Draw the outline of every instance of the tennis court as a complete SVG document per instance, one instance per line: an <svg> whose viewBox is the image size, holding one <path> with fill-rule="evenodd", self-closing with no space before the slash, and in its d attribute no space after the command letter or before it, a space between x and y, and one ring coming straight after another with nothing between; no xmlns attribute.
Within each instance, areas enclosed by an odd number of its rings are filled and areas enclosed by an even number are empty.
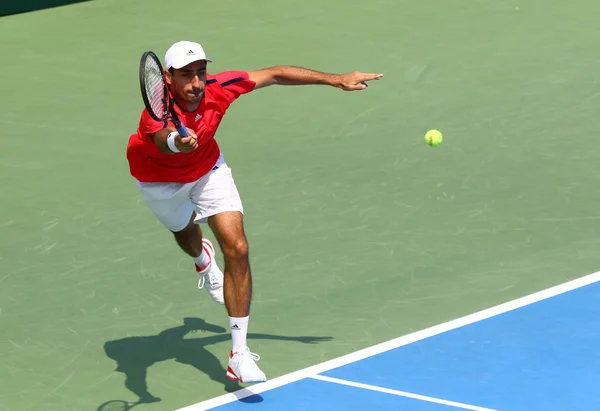
<svg viewBox="0 0 600 411"><path fill-rule="evenodd" d="M596 301L600 292L600 273L594 273L576 280L390 341L281 377L270 382L186 407L181 410L241 410L252 407L268 410L294 409L341 410L467 410L482 411L505 410L598 409L600 402L594 392L597 371L599 364L595 350L599 339Z"/></svg>
<svg viewBox="0 0 600 411"><path fill-rule="evenodd" d="M98 0L0 18L2 148L0 159L0 410L273 410L544 410L598 410L596 354L600 259L597 114L600 110L597 3L589 0L562 2L508 0L298 1L279 2ZM363 92L349 93L325 87L274 87L244 95L232 105L216 137L232 170L244 204L254 282L249 344L270 381L256 386L237 385L224 379L230 342L225 311L197 289L193 265L144 206L126 165L125 148L142 109L137 70L141 53L153 49L161 58L169 44L182 39L200 41L213 61L210 71L251 70L283 63L332 72L371 71L386 75ZM435 127L444 133L444 143L435 149L424 144L424 132Z"/></svg>

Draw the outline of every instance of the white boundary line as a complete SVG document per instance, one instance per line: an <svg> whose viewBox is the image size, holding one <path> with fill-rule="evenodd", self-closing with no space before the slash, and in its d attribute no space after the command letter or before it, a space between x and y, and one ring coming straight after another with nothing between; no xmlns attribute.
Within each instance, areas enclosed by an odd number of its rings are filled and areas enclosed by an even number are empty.
<svg viewBox="0 0 600 411"><path fill-rule="evenodd" d="M257 394L309 377L394 349L461 327L477 322L532 304L596 282L600 281L600 271L577 279L493 307L444 323L379 344L297 371L278 377L264 383L257 384L235 392L217 397L177 410L178 411L203 411Z"/></svg>
<svg viewBox="0 0 600 411"><path fill-rule="evenodd" d="M385 393L398 396L410 398L423 401L446 405L452 407L475 411L498 411L491 409L472 405L450 401L432 397L381 387L335 378L319 375L317 375L308 377L310 378L347 386Z"/></svg>

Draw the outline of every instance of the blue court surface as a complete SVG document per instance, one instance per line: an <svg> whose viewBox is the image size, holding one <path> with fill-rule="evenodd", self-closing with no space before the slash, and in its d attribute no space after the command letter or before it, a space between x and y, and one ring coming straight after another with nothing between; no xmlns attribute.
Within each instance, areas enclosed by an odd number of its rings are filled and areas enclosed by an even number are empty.
<svg viewBox="0 0 600 411"><path fill-rule="evenodd" d="M233 393L184 408L188 411L215 409L221 411L256 410L280 411L285 410L400 410L423 411L479 410L528 411L600 411L600 272L443 324L406 336Z"/></svg>

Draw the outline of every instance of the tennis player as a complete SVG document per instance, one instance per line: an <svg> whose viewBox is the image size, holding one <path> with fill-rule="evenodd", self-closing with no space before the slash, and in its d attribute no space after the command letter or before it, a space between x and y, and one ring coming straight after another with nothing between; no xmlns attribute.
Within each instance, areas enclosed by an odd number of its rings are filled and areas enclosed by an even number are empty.
<svg viewBox="0 0 600 411"><path fill-rule="evenodd" d="M246 342L252 291L252 282L248 246L243 223L243 205L230 170L214 137L229 106L239 97L254 90L274 85L326 85L349 91L367 89L366 81L382 79L382 74L354 72L346 74L331 74L293 66L279 66L253 71L227 71L212 75L207 72L208 59L202 46L196 42L180 41L170 46L165 55L165 79L175 103L174 109L191 136L181 137L172 122L156 122L144 108L137 132L129 137L127 156L131 173L147 207L166 228L172 232L179 247L193 259L199 277L198 288L204 288L215 301L226 306L232 338L227 377L245 383L264 382L266 377L256 364L260 356L250 352ZM209 226L218 242L224 258L224 271L216 265L214 245L203 236L200 226L203 222Z"/></svg>

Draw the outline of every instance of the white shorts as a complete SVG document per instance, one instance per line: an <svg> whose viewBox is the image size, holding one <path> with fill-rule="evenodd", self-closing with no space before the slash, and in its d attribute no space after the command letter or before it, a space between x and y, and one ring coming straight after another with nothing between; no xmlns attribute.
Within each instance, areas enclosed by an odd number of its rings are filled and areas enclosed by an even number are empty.
<svg viewBox="0 0 600 411"><path fill-rule="evenodd" d="M198 180L191 183L146 183L137 181L136 185L140 189L143 200L152 212L165 227L174 232L180 231L187 226L195 210L197 215L194 220L195 224L207 223L208 217L222 212L233 211L243 212L243 206L236 186L233 179L231 170L225 162L222 153L213 169Z"/></svg>

